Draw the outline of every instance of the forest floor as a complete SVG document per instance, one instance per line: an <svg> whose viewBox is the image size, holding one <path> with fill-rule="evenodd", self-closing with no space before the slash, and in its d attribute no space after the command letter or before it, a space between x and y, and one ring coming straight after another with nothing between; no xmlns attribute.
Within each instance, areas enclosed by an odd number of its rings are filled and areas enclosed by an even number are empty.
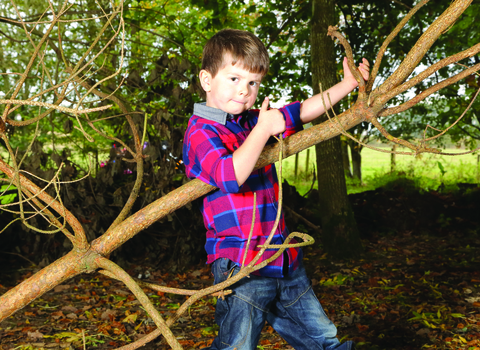
<svg viewBox="0 0 480 350"><path fill-rule="evenodd" d="M409 193L401 185L395 188L366 192L350 196L363 239L364 253L358 258L332 262L319 246L305 250L305 264L314 289L328 316L338 326L338 338L355 340L359 349L397 349L408 350L431 349L480 349L480 189L468 189L456 194L424 193ZM12 316L0 323L0 350L15 349L53 349L68 348L113 349L138 339L156 328L139 303L122 284L99 274L79 276L55 288ZM185 349L199 349L209 345L218 329L214 322L215 297L207 297L193 305L171 329ZM132 263L128 271L133 277L159 284L177 288L198 289L211 285L213 280L208 266L200 264L183 273L176 273ZM15 274L4 268L9 261L1 261L3 272L0 272L0 295L37 271L37 267L17 268ZM186 297L145 290L166 319L174 313ZM267 324L257 347L262 350L292 348ZM166 342L160 338L146 345L143 349L168 349ZM308 210L299 210L299 214L309 217Z"/></svg>

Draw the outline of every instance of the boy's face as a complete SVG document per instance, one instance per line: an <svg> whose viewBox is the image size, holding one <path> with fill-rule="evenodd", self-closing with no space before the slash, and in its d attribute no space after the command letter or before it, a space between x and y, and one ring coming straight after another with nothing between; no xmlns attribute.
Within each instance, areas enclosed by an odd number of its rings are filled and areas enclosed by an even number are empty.
<svg viewBox="0 0 480 350"><path fill-rule="evenodd" d="M230 55L226 54L224 58L224 66L217 72L216 76L212 78L211 74L205 70L200 71L200 80L203 88L206 92L207 98L207 106L223 110L225 112L235 115L239 114L252 107L255 102L263 75L256 73L252 73L242 67L241 61L232 66L232 60Z"/></svg>

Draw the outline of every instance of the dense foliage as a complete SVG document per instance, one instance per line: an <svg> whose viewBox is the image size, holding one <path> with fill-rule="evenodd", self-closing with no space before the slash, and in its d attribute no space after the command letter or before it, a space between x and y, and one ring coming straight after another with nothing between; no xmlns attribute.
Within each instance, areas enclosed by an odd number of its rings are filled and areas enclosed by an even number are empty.
<svg viewBox="0 0 480 350"><path fill-rule="evenodd" d="M123 3L124 33L114 36L122 29L118 17L114 18L90 52L86 54L82 79L105 94L114 94L127 108L144 140L145 174L136 208L144 206L186 181L180 163L183 133L194 103L203 99L197 79L203 44L212 34L224 27L241 28L255 32L266 44L271 54L271 66L260 94L271 96L273 101L303 100L311 93L309 30L311 3L305 0L253 1L248 2L220 0L136 1L128 0ZM90 240L102 234L126 200L133 186L136 169L127 148L133 148L133 137L123 111L115 104L112 108L89 114L97 127L121 142L98 136L81 114L76 118L60 111L52 111L37 123L32 122L47 109L34 106L17 106L8 129L9 140L20 157L26 154L22 168L31 174L47 180L52 179L62 163L61 180L70 181L88 175L88 181L62 185L60 193L66 206L83 222ZM39 46L42 60L36 60L17 98L26 100L48 89L39 100L51 103L62 90L55 85L66 77L66 69L77 64L105 23L104 8L108 14L109 2L85 0L66 8L62 23L50 33L51 40ZM8 3L0 3L0 73L0 98L7 99L12 96L13 88L30 61L35 43L48 29L47 19L51 19L51 13L44 1L20 0L15 7ZM382 42L414 2L410 0L389 2L378 0L370 2L343 0L337 3L339 26L351 44L356 58L367 57L372 61ZM423 104L408 111L410 118L396 118L389 124L392 135L407 138L420 135L427 124L442 129L461 114L479 83L479 76L472 75L461 84L449 87ZM475 1L457 23L445 33L425 57L425 65L479 42L479 1ZM441 0L430 6L425 6L390 45L380 70L379 77L388 77L431 21L450 4L449 0ZM179 246L178 231L185 240L183 246L197 254L202 250L199 241L185 243L192 238L186 232L202 225L200 220L192 227L182 227L186 222L180 218L170 217L170 231L158 238L160 247ZM472 147L479 136L478 100L461 123L449 133L454 141L463 141ZM454 66L440 71L433 78L403 95L407 99L456 71ZM75 106L88 90L78 86L67 90L63 105ZM369 124L363 123L351 132L359 136L375 132ZM60 255L64 250L50 238L44 248ZM93 105L97 98L90 94L82 101L85 106ZM32 217L32 225L44 225L39 217ZM478 55L470 59L464 64L479 63ZM2 197L16 194L11 187ZM2 212L2 223L6 221L7 213ZM188 216L198 212L185 209ZM51 187L46 190L54 196L55 190ZM344 109L354 98L344 101ZM62 56L54 46L61 45ZM467 27L469 36L461 35ZM339 58L343 55L337 45ZM44 183L35 178L40 187ZM60 8L62 3L51 5ZM395 99L392 104L403 101Z"/></svg>

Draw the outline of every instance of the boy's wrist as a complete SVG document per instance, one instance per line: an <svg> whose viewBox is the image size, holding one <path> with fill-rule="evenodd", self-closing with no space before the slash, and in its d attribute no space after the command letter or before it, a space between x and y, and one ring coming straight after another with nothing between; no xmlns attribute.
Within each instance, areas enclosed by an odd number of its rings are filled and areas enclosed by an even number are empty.
<svg viewBox="0 0 480 350"><path fill-rule="evenodd" d="M353 91L357 86L358 88L358 83L356 79L352 76L344 79L342 81L345 85L348 90L349 88L349 92Z"/></svg>
<svg viewBox="0 0 480 350"><path fill-rule="evenodd" d="M252 130L252 131L247 138L249 137L258 138L261 143L262 141L260 140L265 140L265 143L272 136L271 129L268 124L269 123L258 123Z"/></svg>

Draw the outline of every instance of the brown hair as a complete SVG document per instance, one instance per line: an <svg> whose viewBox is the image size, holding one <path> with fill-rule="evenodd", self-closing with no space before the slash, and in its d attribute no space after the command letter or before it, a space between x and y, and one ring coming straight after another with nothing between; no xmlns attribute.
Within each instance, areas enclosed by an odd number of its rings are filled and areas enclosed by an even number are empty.
<svg viewBox="0 0 480 350"><path fill-rule="evenodd" d="M247 31L232 29L223 29L210 38L207 42L203 50L202 68L210 73L214 77L225 64L224 59L225 54L229 53L232 57L232 66L240 61L245 69L253 73L261 74L264 76L267 74L269 66L269 59L267 50L261 41L253 34Z"/></svg>

